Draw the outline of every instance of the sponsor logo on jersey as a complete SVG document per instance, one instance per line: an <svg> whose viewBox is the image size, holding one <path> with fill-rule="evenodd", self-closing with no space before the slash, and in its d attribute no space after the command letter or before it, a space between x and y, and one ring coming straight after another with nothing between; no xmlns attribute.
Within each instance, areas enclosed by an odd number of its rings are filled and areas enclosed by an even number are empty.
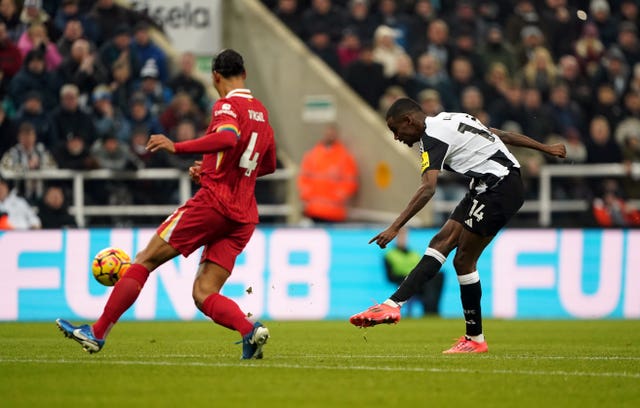
<svg viewBox="0 0 640 408"><path fill-rule="evenodd" d="M252 120L260 122L265 122L263 112L255 111L249 109L248 111L249 117Z"/></svg>
<svg viewBox="0 0 640 408"><path fill-rule="evenodd" d="M214 116L227 115L237 118L237 117L236 113L232 111L232 106L228 103L224 103L220 108L220 110L214 111Z"/></svg>
<svg viewBox="0 0 640 408"><path fill-rule="evenodd" d="M426 152L422 152L421 173L422 172L423 172L428 168L430 164L430 160L428 152L424 151Z"/></svg>

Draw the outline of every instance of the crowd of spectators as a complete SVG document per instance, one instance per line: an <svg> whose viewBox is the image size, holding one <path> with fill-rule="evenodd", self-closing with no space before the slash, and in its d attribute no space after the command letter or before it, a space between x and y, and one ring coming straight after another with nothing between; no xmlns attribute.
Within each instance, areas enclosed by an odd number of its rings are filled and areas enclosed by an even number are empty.
<svg viewBox="0 0 640 408"><path fill-rule="evenodd" d="M23 171L54 168L80 170L103 168L117 170L163 167L187 169L194 159L184 160L161 155L150 156L144 147L150 134L163 133L178 141L197 137L206 126L211 102L202 83L195 78L195 55L184 52L176 69L171 69L166 53L153 41L150 29L161 29L145 15L119 5L112 0L0 0L0 170ZM176 203L177 181L100 181L87 182L85 189L86 204L151 204ZM26 200L34 209L39 208L43 226L70 225L71 221L60 215L71 200L70 180L49 182L26 180L10 184L13 192ZM127 224L131 219L97 219L89 220L89 225Z"/></svg>
<svg viewBox="0 0 640 408"><path fill-rule="evenodd" d="M475 115L486 125L521 132L539 141L556 140L568 144L568 158L563 163L628 163L640 161L640 43L638 33L640 16L638 0L593 0L589 1L555 0L536 1L528 0L263 0L266 6L359 94L372 108L382 112L398 97L408 96L417 100L433 115L441 111L462 111ZM640 180L630 177L614 180L575 178L554 184L553 198L593 200L611 189L611 183L618 185L617 190L623 199L639 199L638 187ZM515 152L521 161L529 199L537 196L537 175L546 157L519 150Z"/></svg>

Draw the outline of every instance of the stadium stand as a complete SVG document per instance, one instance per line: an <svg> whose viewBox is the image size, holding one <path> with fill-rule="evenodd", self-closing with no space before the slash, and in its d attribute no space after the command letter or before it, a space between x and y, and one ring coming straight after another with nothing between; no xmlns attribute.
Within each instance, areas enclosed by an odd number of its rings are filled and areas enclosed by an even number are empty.
<svg viewBox="0 0 640 408"><path fill-rule="evenodd" d="M348 64L339 74L374 108L369 91L380 88L378 104L389 104L386 90L402 88L405 95L414 96L427 89L438 91L443 110L461 110L474 114L490 126L515 128L540 140L559 139L570 145L572 152L583 152L553 167L541 157L520 157L527 180L529 200L522 212L539 212L529 221L534 225L550 225L550 210L571 211L558 222L568 225L595 225L589 209L602 193L600 186L611 178L621 178L620 197L637 205L638 160L640 129L628 126L630 120L638 119L638 112L631 107L640 94L640 42L638 38L639 2L632 0L611 2L606 0L537 2L526 0L458 1L326 0L262 0L266 5L304 40L306 35L297 28L314 15L314 21L340 21L345 33L358 32L362 51L373 45L373 60L383 64L385 76L368 87L353 80L352 69ZM471 67L464 81L460 81L455 62L463 57ZM436 211L448 211L451 205L435 202ZM328 48L341 45L333 34L334 42ZM525 216L518 219L520 223L528 224ZM406 53L413 58L407 63ZM562 165L586 163L580 166ZM552 189L549 181L555 179Z"/></svg>

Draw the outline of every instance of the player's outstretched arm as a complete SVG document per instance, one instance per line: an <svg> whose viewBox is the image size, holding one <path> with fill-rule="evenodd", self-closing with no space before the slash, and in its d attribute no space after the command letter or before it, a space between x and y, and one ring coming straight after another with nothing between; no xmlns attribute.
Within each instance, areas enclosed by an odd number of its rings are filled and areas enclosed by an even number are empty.
<svg viewBox="0 0 640 408"><path fill-rule="evenodd" d="M236 133L228 130L223 130L215 132L209 133L197 139L180 142L173 142L163 134L157 134L151 135L145 149L155 153L161 149L173 154L200 154L213 153L234 147L237 143L238 137Z"/></svg>
<svg viewBox="0 0 640 408"><path fill-rule="evenodd" d="M433 196L435 192L439 170L426 170L422 176L422 181L420 186L406 207L391 225L384 231L380 233L370 240L369 244L375 242L381 248L383 248L396 237L400 229L419 211L428 203Z"/></svg>
<svg viewBox="0 0 640 408"><path fill-rule="evenodd" d="M564 158L566 157L566 149L565 145L561 143L551 144L543 144L527 136L515 132L507 131L495 128L490 128L491 132L498 136L505 144L537 150L555 157Z"/></svg>

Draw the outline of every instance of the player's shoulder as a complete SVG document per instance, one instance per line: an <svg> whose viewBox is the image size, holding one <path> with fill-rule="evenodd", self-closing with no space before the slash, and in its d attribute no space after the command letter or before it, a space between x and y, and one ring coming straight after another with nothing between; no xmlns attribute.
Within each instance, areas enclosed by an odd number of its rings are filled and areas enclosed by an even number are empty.
<svg viewBox="0 0 640 408"><path fill-rule="evenodd" d="M434 116L429 116L425 119L425 123L426 127L425 132L427 135L434 136L438 136L443 132L448 130L458 125L458 121L454 120L456 119L455 113L447 112L442 112Z"/></svg>
<svg viewBox="0 0 640 408"><path fill-rule="evenodd" d="M461 120L467 115L463 113L457 112L441 112L434 116L427 116L427 121L436 124L440 124L445 125L453 123Z"/></svg>
<svg viewBox="0 0 640 408"><path fill-rule="evenodd" d="M246 91L244 92L237 92L233 91L223 98L220 98L214 105L214 116L225 114L234 113L230 116L246 115L251 117L249 118L260 121L267 121L267 111L261 101L253 96L249 90L236 90L239 91Z"/></svg>
<svg viewBox="0 0 640 408"><path fill-rule="evenodd" d="M239 110L237 105L233 101L228 98L220 98L215 102L212 110L212 114L214 118L224 115L226 116L230 116L234 118L238 118L238 112Z"/></svg>

